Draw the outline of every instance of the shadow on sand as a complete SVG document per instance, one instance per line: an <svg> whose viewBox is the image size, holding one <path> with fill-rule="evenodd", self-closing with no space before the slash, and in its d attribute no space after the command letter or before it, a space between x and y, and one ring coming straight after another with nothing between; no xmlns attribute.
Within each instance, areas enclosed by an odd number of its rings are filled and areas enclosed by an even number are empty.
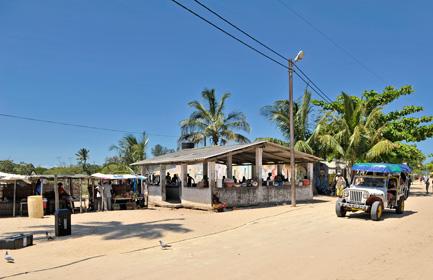
<svg viewBox="0 0 433 280"><path fill-rule="evenodd" d="M125 224L119 221L101 222L96 221L77 224L72 224L72 235L61 238L78 238L86 236L100 236L105 240L119 240L131 238L137 238L152 239L161 238L164 234L169 232L186 233L191 231L190 229L186 228L180 223L176 223L173 221L180 221L185 219L166 219L160 220L139 223ZM46 239L46 232L49 232L50 235L54 235L54 225L45 225L43 226L31 226L26 228L28 232L33 232L35 240L42 240ZM7 234L16 234L22 232L10 232Z"/></svg>
<svg viewBox="0 0 433 280"><path fill-rule="evenodd" d="M417 213L417 211L406 210L403 214L397 214L396 215L395 210L392 210L388 209L390 210L385 210L383 213L383 215L381 220L390 219L398 219L407 217ZM369 213L361 212L354 212L356 213L351 213L347 214L347 218L356 218L360 219L369 220L371 219Z"/></svg>

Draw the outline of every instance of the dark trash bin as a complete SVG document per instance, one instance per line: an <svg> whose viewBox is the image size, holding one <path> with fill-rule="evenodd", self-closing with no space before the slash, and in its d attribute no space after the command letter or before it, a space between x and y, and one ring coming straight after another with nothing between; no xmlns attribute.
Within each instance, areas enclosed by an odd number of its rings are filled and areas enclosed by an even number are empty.
<svg viewBox="0 0 433 280"><path fill-rule="evenodd" d="M71 235L71 211L68 209L58 209L55 213L55 235L58 236L62 236Z"/></svg>

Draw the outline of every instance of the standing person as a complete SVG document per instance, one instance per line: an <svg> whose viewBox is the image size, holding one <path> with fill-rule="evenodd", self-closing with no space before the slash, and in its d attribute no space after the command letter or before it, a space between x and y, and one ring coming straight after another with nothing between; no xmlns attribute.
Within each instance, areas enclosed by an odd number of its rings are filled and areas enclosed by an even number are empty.
<svg viewBox="0 0 433 280"><path fill-rule="evenodd" d="M103 210L102 205L102 199L103 197L101 184L98 184L95 189L96 193L96 209L97 211L101 211Z"/></svg>
<svg viewBox="0 0 433 280"><path fill-rule="evenodd" d="M42 195L42 181L39 179L38 179L35 186L35 195Z"/></svg>
<svg viewBox="0 0 433 280"><path fill-rule="evenodd" d="M429 192L429 187L430 183L429 180L429 176L425 176L424 180L425 182L426 190L426 194L430 193Z"/></svg>
<svg viewBox="0 0 433 280"><path fill-rule="evenodd" d="M187 185L188 187L192 187L193 185L194 183L195 185L195 180L194 178L189 175L191 174L187 174Z"/></svg>
<svg viewBox="0 0 433 280"><path fill-rule="evenodd" d="M337 175L335 179L335 187L336 195L337 197L341 197L343 196L343 192L346 187L346 182L341 173L342 172L337 172Z"/></svg>
<svg viewBox="0 0 433 280"><path fill-rule="evenodd" d="M103 195L102 199L103 209L105 211L110 211L111 209L111 201L112 195L111 193L112 189L111 182L107 181L105 181L102 186L102 191Z"/></svg>

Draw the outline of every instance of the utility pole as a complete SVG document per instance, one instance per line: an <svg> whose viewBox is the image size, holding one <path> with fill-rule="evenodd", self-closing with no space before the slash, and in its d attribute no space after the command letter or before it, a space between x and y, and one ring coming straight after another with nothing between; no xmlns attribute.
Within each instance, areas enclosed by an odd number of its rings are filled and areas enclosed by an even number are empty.
<svg viewBox="0 0 433 280"><path fill-rule="evenodd" d="M294 125L293 102L293 62L290 58L288 61L289 85L289 119L290 125L289 123L290 129L290 166L291 176L290 180L291 188L291 206L296 208L296 192L295 175L296 177L295 170L295 164L294 141Z"/></svg>

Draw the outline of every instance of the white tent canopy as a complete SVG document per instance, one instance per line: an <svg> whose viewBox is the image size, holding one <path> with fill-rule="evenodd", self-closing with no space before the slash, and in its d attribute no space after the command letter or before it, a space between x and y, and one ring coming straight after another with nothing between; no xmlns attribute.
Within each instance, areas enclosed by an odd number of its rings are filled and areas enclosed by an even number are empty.
<svg viewBox="0 0 433 280"><path fill-rule="evenodd" d="M124 174L107 174L99 173L95 173L91 175L92 177L100 179L114 180L133 179L145 179L145 177L140 175Z"/></svg>
<svg viewBox="0 0 433 280"><path fill-rule="evenodd" d="M30 183L29 176L14 174L0 172L0 181L8 182L21 181L19 180L26 182L26 183Z"/></svg>

